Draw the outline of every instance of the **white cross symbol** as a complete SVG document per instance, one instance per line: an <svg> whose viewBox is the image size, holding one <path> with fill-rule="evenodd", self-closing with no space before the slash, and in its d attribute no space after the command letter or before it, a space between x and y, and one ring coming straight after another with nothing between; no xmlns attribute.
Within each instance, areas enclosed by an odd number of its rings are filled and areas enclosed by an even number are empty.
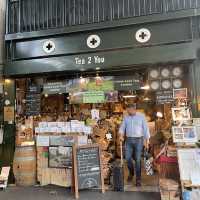
<svg viewBox="0 0 200 200"><path fill-rule="evenodd" d="M135 37L137 41L141 43L145 43L149 41L151 37L151 33L148 29L144 28L140 29L136 32Z"/></svg>
<svg viewBox="0 0 200 200"><path fill-rule="evenodd" d="M47 41L45 41L43 45L43 50L47 53L52 53L55 49L55 43L53 41L49 40Z"/></svg>
<svg viewBox="0 0 200 200"><path fill-rule="evenodd" d="M90 35L87 39L87 45L89 48L93 48L93 49L98 47L100 45L101 41L100 37L97 35Z"/></svg>

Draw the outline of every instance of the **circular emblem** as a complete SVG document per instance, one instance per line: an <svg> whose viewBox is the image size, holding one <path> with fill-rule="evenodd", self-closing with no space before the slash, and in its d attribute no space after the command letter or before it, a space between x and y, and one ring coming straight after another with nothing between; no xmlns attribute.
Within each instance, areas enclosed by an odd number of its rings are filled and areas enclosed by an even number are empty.
<svg viewBox="0 0 200 200"><path fill-rule="evenodd" d="M5 104L6 106L10 105L10 100L6 99L8 100L5 100Z"/></svg>
<svg viewBox="0 0 200 200"><path fill-rule="evenodd" d="M140 43L145 43L149 41L151 37L151 33L148 29L144 28L141 29L140 29L136 32L135 36L136 40Z"/></svg>
<svg viewBox="0 0 200 200"><path fill-rule="evenodd" d="M48 54L53 52L55 49L55 43L53 41L49 40L47 41L45 41L43 45L43 49L47 54L48 52Z"/></svg>
<svg viewBox="0 0 200 200"><path fill-rule="evenodd" d="M101 41L100 37L97 35L90 35L87 39L87 46L90 48L96 48L100 45Z"/></svg>

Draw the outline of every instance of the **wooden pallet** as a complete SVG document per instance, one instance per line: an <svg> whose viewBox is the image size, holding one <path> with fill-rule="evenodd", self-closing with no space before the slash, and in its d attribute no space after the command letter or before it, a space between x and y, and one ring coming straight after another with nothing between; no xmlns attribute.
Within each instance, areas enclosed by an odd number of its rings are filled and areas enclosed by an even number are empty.
<svg viewBox="0 0 200 200"><path fill-rule="evenodd" d="M181 181L181 183L182 191L183 191L187 188L194 188L195 189L196 188L200 189L200 185L193 185L191 181Z"/></svg>

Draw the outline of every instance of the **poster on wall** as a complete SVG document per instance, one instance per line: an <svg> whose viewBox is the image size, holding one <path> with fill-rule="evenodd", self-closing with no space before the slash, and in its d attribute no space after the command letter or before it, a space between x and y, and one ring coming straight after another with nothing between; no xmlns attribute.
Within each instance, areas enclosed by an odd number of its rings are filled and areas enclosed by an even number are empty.
<svg viewBox="0 0 200 200"><path fill-rule="evenodd" d="M176 126L172 127L173 138L173 142L178 143L196 143L198 140L196 129L196 127L194 126L187 126L179 127Z"/></svg>
<svg viewBox="0 0 200 200"><path fill-rule="evenodd" d="M105 101L105 95L103 91L87 91L89 92L84 92L83 95L83 103L104 103Z"/></svg>
<svg viewBox="0 0 200 200"><path fill-rule="evenodd" d="M187 99L187 88L182 88L178 89L173 89L173 98L176 99Z"/></svg>
<svg viewBox="0 0 200 200"><path fill-rule="evenodd" d="M14 121L14 106L8 106L4 107L4 121L7 122Z"/></svg>
<svg viewBox="0 0 200 200"><path fill-rule="evenodd" d="M118 91L107 91L109 92L105 92L105 102L118 102Z"/></svg>
<svg viewBox="0 0 200 200"><path fill-rule="evenodd" d="M173 96L173 91L171 90L164 90L160 91L157 91L156 94L156 103L159 104L172 103L174 101Z"/></svg>
<svg viewBox="0 0 200 200"><path fill-rule="evenodd" d="M67 147L60 146L56 147L49 147L49 167L52 168L71 168L72 166L72 147Z"/></svg>
<svg viewBox="0 0 200 200"><path fill-rule="evenodd" d="M74 93L82 92L93 91L113 91L114 89L113 77L111 76L104 76L106 77L99 76L95 76L97 77L87 78L82 77L78 79L73 79L72 83L67 90L69 91L67 92Z"/></svg>
<svg viewBox="0 0 200 200"><path fill-rule="evenodd" d="M172 117L174 121L183 121L190 120L191 118L191 116L190 109L186 107L180 107L176 108L172 108Z"/></svg>
<svg viewBox="0 0 200 200"><path fill-rule="evenodd" d="M178 149L178 160L179 164L180 176L181 181L188 181L192 183L192 185L200 185L200 150L198 149L193 149L189 148L191 149Z"/></svg>

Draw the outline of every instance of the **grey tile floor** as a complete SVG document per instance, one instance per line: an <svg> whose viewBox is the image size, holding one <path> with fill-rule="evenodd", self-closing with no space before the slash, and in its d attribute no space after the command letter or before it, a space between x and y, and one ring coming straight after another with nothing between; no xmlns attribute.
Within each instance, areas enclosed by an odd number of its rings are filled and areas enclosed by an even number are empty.
<svg viewBox="0 0 200 200"><path fill-rule="evenodd" d="M49 186L47 187L30 187L26 188L12 187L7 188L5 191L0 191L0 200L73 200L74 198L70 191L63 188L53 186ZM80 194L80 200L133 200L160 200L160 197L159 193L137 192L110 192L110 191L103 194L100 193L95 191L88 190L86 191L81 191Z"/></svg>

